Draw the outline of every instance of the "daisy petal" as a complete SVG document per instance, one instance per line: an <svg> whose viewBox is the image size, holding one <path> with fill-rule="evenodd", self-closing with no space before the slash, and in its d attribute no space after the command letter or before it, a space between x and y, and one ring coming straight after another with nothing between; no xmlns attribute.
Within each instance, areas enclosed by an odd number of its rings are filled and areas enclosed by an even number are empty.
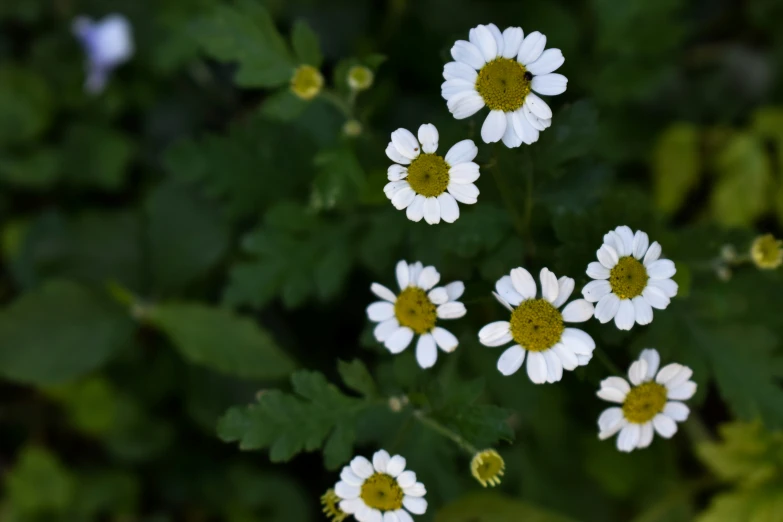
<svg viewBox="0 0 783 522"><path fill-rule="evenodd" d="M437 151L439 138L439 134L435 126L431 124L422 124L418 130L418 140L424 153L433 153Z"/></svg>
<svg viewBox="0 0 783 522"><path fill-rule="evenodd" d="M541 293L543 298L547 300L548 302L553 303L557 298L559 290L559 285L555 274L546 268L542 268L540 272Z"/></svg>
<svg viewBox="0 0 783 522"><path fill-rule="evenodd" d="M518 27L509 27L504 30L502 34L504 42L502 53L502 57L510 59L516 57L519 51L519 49L524 38L524 34L522 29Z"/></svg>
<svg viewBox="0 0 783 522"><path fill-rule="evenodd" d="M617 264L619 260L619 256L616 250L610 246L605 243L596 253L598 260L604 267L608 269L612 269Z"/></svg>
<svg viewBox="0 0 783 522"><path fill-rule="evenodd" d="M362 479L366 479L370 477L373 473L374 469L372 465L369 460L361 456L356 456L350 463L350 467L355 475Z"/></svg>
<svg viewBox="0 0 783 522"><path fill-rule="evenodd" d="M576 355L570 347L561 342L556 344L552 349L558 356L564 369L570 371L576 369L579 365L578 359Z"/></svg>
<svg viewBox="0 0 783 522"><path fill-rule="evenodd" d="M600 280L605 280L609 279L610 275L610 269L606 268L599 262L591 262L588 266L586 271L587 275L593 279Z"/></svg>
<svg viewBox="0 0 783 522"><path fill-rule="evenodd" d="M648 282L649 285L659 288L667 297L671 298L676 296L678 291L678 284L671 279L650 279Z"/></svg>
<svg viewBox="0 0 783 522"><path fill-rule="evenodd" d="M436 269L432 266L428 266L421 271L418 277L417 286L423 290L427 291L434 287L440 280L440 275Z"/></svg>
<svg viewBox="0 0 783 522"><path fill-rule="evenodd" d="M497 43L494 37L488 28L482 25L480 25L470 31L471 35L470 41L479 48L485 61L489 62L498 56Z"/></svg>
<svg viewBox="0 0 783 522"><path fill-rule="evenodd" d="M449 296L449 300L454 301L458 299L463 295L465 288L464 282L459 281L455 281L450 283L445 286Z"/></svg>
<svg viewBox="0 0 783 522"><path fill-rule="evenodd" d="M617 328L621 330L630 330L635 323L635 314L636 314L634 306L631 300L625 299L620 301L620 306L615 317L615 323Z"/></svg>
<svg viewBox="0 0 783 522"><path fill-rule="evenodd" d="M499 346L508 342L511 340L510 325L509 321L497 321L488 324L481 328L478 334L480 342L486 346Z"/></svg>
<svg viewBox="0 0 783 522"><path fill-rule="evenodd" d="M379 473L386 473L386 467L391 457L387 451L383 450L378 450L373 456L372 462L375 470Z"/></svg>
<svg viewBox="0 0 783 522"><path fill-rule="evenodd" d="M609 282L605 280L595 280L590 282L582 289L582 293L585 299L590 302L597 302L607 295L611 293L611 286Z"/></svg>
<svg viewBox="0 0 783 522"><path fill-rule="evenodd" d="M406 487L403 492L406 496L417 497L422 497L426 495L426 489L422 482L417 482L411 486Z"/></svg>
<svg viewBox="0 0 783 522"><path fill-rule="evenodd" d="M540 352L529 352L527 359L527 372L531 381L536 384L542 384L546 382L547 378L547 366L545 356Z"/></svg>
<svg viewBox="0 0 783 522"><path fill-rule="evenodd" d="M632 249L633 247L633 255L637 260L641 260L646 253L649 245L649 238L647 234L640 230L634 234Z"/></svg>
<svg viewBox="0 0 783 522"><path fill-rule="evenodd" d="M654 308L664 310L670 303L670 299L666 296L662 290L653 286L649 285L643 290L642 295L647 302Z"/></svg>
<svg viewBox="0 0 783 522"><path fill-rule="evenodd" d="M473 115L485 106L485 103L482 97L475 91L467 91L456 94L447 101L447 106L454 118L459 120L467 118Z"/></svg>
<svg viewBox="0 0 783 522"><path fill-rule="evenodd" d="M406 165L411 163L411 160L400 153L392 142L389 143L385 151L387 157L396 163Z"/></svg>
<svg viewBox="0 0 783 522"><path fill-rule="evenodd" d="M647 362L641 358L640 360L634 361L631 365L628 372L629 381L634 385L637 386L646 380L647 370Z"/></svg>
<svg viewBox="0 0 783 522"><path fill-rule="evenodd" d="M358 476L352 471L350 466L345 466L342 470L340 476L341 480L346 483L350 485L357 486L361 486L365 480Z"/></svg>
<svg viewBox="0 0 783 522"><path fill-rule="evenodd" d="M398 519L398 522L413 522L412 518L408 512L402 509L400 509L394 512Z"/></svg>
<svg viewBox="0 0 783 522"><path fill-rule="evenodd" d="M477 180L480 176L479 165L473 162L465 162L454 166L449 169L449 178L450 182L459 183L471 183Z"/></svg>
<svg viewBox="0 0 783 522"><path fill-rule="evenodd" d="M553 383L558 382L562 379L563 373L563 367L562 363L557 355L553 350L550 349L542 352L546 361L547 367L547 383Z"/></svg>
<svg viewBox="0 0 783 522"><path fill-rule="evenodd" d="M475 92L475 81L471 82L466 80L456 79L452 80L447 80L441 84L441 96L448 101L457 94Z"/></svg>
<svg viewBox="0 0 783 522"><path fill-rule="evenodd" d="M506 302L515 307L519 305L526 297L520 294L516 289L511 276L502 276L496 283L495 288L497 292ZM527 290L529 288L525 287L523 289ZM520 270L519 268L514 270ZM535 290L533 294L535 296Z"/></svg>
<svg viewBox="0 0 783 522"><path fill-rule="evenodd" d="M677 272L674 264L671 260L665 259L661 259L646 265L648 274L651 279L669 279Z"/></svg>
<svg viewBox="0 0 783 522"><path fill-rule="evenodd" d="M531 299L535 297L536 293L536 284L532 275L525 268L519 267L511 270L510 277L513 289L524 299ZM517 305L520 303L516 302L511 304Z"/></svg>
<svg viewBox="0 0 783 522"><path fill-rule="evenodd" d="M658 260L662 252L662 249L659 243L655 240L649 247L644 257L643 264L648 267L650 264Z"/></svg>
<svg viewBox="0 0 783 522"><path fill-rule="evenodd" d="M673 389L669 389L667 393L667 398L674 400L687 400L691 398L695 393L697 388L697 384L693 381L689 381Z"/></svg>
<svg viewBox="0 0 783 522"><path fill-rule="evenodd" d="M397 164L392 164L387 170L387 178L391 181L398 181L406 178L408 174L407 168L401 165Z"/></svg>
<svg viewBox="0 0 783 522"><path fill-rule="evenodd" d="M423 370L434 366L437 360L437 350L435 341L432 335L427 333L420 336L416 348L416 358L419 365Z"/></svg>
<svg viewBox="0 0 783 522"><path fill-rule="evenodd" d="M465 139L452 146L447 153L444 159L451 167L461 163L470 162L475 158L478 152L477 147L471 139Z"/></svg>
<svg viewBox="0 0 783 522"><path fill-rule="evenodd" d="M440 206L441 218L448 223L454 223L459 218L460 212L455 198L450 193L444 193L437 197Z"/></svg>
<svg viewBox="0 0 783 522"><path fill-rule="evenodd" d="M482 140L486 143L494 143L500 141L505 132L507 121L504 112L499 110L492 110L485 120L481 130L481 134Z"/></svg>
<svg viewBox="0 0 783 522"><path fill-rule="evenodd" d="M631 452L638 444L642 430L638 424L627 424L620 432L617 441L617 447L620 452Z"/></svg>
<svg viewBox="0 0 783 522"><path fill-rule="evenodd" d="M406 464L406 459L399 455L393 455L387 465L387 469L386 473L395 478L401 473L405 470Z"/></svg>
<svg viewBox="0 0 783 522"><path fill-rule="evenodd" d="M454 319L462 317L466 314L466 309L463 303L459 302L448 302L448 303L438 306L436 310L437 317L441 319Z"/></svg>
<svg viewBox="0 0 783 522"><path fill-rule="evenodd" d="M480 49L468 41L460 40L455 42L454 46L451 49L451 54L455 61L467 64L478 71L486 62Z"/></svg>
<svg viewBox="0 0 783 522"><path fill-rule="evenodd" d="M595 310L595 318L599 320L600 323L604 324L615 318L620 307L621 301L615 294L609 293L600 299L597 304Z"/></svg>
<svg viewBox="0 0 783 522"><path fill-rule="evenodd" d="M412 160L417 158L420 153L420 144L414 135L408 129L400 128L391 133L391 138L392 142L401 155Z"/></svg>
<svg viewBox="0 0 783 522"><path fill-rule="evenodd" d="M423 195L417 194L414 198L410 205L406 208L406 216L410 221L415 222L419 222L424 216L424 208L425 202L427 198Z"/></svg>
<svg viewBox="0 0 783 522"><path fill-rule="evenodd" d="M335 486L335 492L339 498L350 500L354 499L359 497L361 490L360 486L351 485L343 481L339 481Z"/></svg>
<svg viewBox="0 0 783 522"><path fill-rule="evenodd" d="M531 92L529 93L525 99L525 103L534 115L541 119L551 119L553 115L549 106L538 96Z"/></svg>
<svg viewBox="0 0 783 522"><path fill-rule="evenodd" d="M513 113L509 112L510 113L506 113L507 124L506 125L506 130L501 140L503 144L510 148L516 148L520 146L524 141L521 136L519 136L514 128Z"/></svg>
<svg viewBox="0 0 783 522"><path fill-rule="evenodd" d="M357 499L345 500L341 501L339 505L340 508L344 513L351 514L357 513L360 508L365 507L364 501L358 498Z"/></svg>
<svg viewBox="0 0 783 522"><path fill-rule="evenodd" d="M374 294L380 298L392 303L396 302L396 296L391 290L384 286L380 284L376 283L371 283L371 290Z"/></svg>
<svg viewBox="0 0 783 522"><path fill-rule="evenodd" d="M573 323L585 322L592 317L594 313L594 306L585 299L579 299L571 302L563 309L562 314L563 321Z"/></svg>
<svg viewBox="0 0 783 522"><path fill-rule="evenodd" d="M645 381L651 380L655 376L658 371L659 366L660 362L660 357L658 352L654 349L644 349L640 355L640 359L647 361L647 371Z"/></svg>
<svg viewBox="0 0 783 522"><path fill-rule="evenodd" d="M560 49L553 48L544 51L536 61L526 66L527 70L534 75L542 75L551 73L558 69L564 62L564 58Z"/></svg>
<svg viewBox="0 0 783 522"><path fill-rule="evenodd" d="M374 329L373 333L377 341L383 342L394 334L400 326L395 316L385 321L378 323Z"/></svg>
<svg viewBox="0 0 783 522"><path fill-rule="evenodd" d="M653 310L649 303L645 300L643 296L638 296L632 299L635 313L635 322L641 325L646 325L651 323L653 318Z"/></svg>
<svg viewBox="0 0 783 522"><path fill-rule="evenodd" d="M649 422L641 425L640 430L640 437L636 448L643 449L647 447L651 444L654 434L653 423Z"/></svg>
<svg viewBox="0 0 783 522"><path fill-rule="evenodd" d="M408 287L409 283L409 271L408 264L403 260L398 262L396 266L396 276L398 284L401 291Z"/></svg>
<svg viewBox="0 0 783 522"><path fill-rule="evenodd" d="M551 304L556 308L560 308L568 299L571 295L574 289L575 283L574 279L569 277L563 276L558 279L558 284L559 290L557 299Z"/></svg>
<svg viewBox="0 0 783 522"><path fill-rule="evenodd" d="M450 183L447 188L448 192L459 202L465 204L475 204L477 201L477 197L479 193L478 189L474 184Z"/></svg>
<svg viewBox="0 0 783 522"><path fill-rule="evenodd" d="M397 481L399 486L404 489L414 485L416 482L416 474L412 471L403 471L397 478Z"/></svg>
<svg viewBox="0 0 783 522"><path fill-rule="evenodd" d="M501 56L504 48L504 42L502 34L499 29L495 24L491 23L484 26L489 30L493 37L495 41L496 45L496 54L493 59L497 57Z"/></svg>
<svg viewBox="0 0 783 522"><path fill-rule="evenodd" d="M564 328L560 341L573 351L577 356L584 355L591 355L596 346L595 342L589 334L577 328Z"/></svg>
<svg viewBox="0 0 783 522"><path fill-rule="evenodd" d="M391 353L396 354L401 352L407 348L411 342L414 334L413 330L407 327L401 327L395 332L385 341L384 345Z"/></svg>
<svg viewBox="0 0 783 522"><path fill-rule="evenodd" d="M536 30L523 39L517 58L517 60L523 65L527 65L537 60L541 55L546 44L546 36Z"/></svg>
<svg viewBox="0 0 783 522"><path fill-rule="evenodd" d="M453 352L458 347L458 339L449 331L441 327L435 327L432 332L432 336L440 349L447 353Z"/></svg>
<svg viewBox="0 0 783 522"><path fill-rule="evenodd" d="M566 91L568 81L566 77L557 73L548 74L539 76L534 76L531 83L531 88L536 92L543 95L559 95Z"/></svg>
<svg viewBox="0 0 783 522"><path fill-rule="evenodd" d="M668 401L664 408L663 413L675 421L682 422L687 420L690 411L688 406L681 402L675 401Z"/></svg>
<svg viewBox="0 0 783 522"><path fill-rule="evenodd" d="M478 77L477 71L473 68L466 64L458 62L450 62L444 65L444 69L443 76L445 80L450 80L455 79L464 80L474 85Z"/></svg>
<svg viewBox="0 0 783 522"><path fill-rule="evenodd" d="M624 418L622 408L618 407L611 407L604 410L598 418L598 424L599 430L604 431L622 423L621 422Z"/></svg>
<svg viewBox="0 0 783 522"><path fill-rule="evenodd" d="M426 512L427 508L427 501L423 498L418 497L413 497L403 496L403 505L407 510L413 514L418 515L422 515Z"/></svg>
<svg viewBox="0 0 783 522"><path fill-rule="evenodd" d="M393 317L394 317L394 305L387 301L379 301L373 303L367 307L367 315L370 320L376 322L384 321Z"/></svg>
<svg viewBox="0 0 783 522"><path fill-rule="evenodd" d="M417 194L409 187L406 187L397 192L391 199L392 205L399 210L407 208L413 201Z"/></svg>
<svg viewBox="0 0 783 522"><path fill-rule="evenodd" d="M399 519L395 513L391 511L387 511L383 513L383 518L382 522L399 522Z"/></svg>
<svg viewBox="0 0 783 522"><path fill-rule="evenodd" d="M653 419L653 424L657 433L661 436L665 438L671 438L675 434L677 430L677 426L674 420L666 415L661 414L657 414Z"/></svg>
<svg viewBox="0 0 783 522"><path fill-rule="evenodd" d="M630 256L633 252L633 248L634 234L630 227L623 225L617 227L615 231L620 237L623 243L622 256Z"/></svg>
<svg viewBox="0 0 783 522"><path fill-rule="evenodd" d="M438 305L443 304L449 301L448 293L444 287L438 287L433 289L428 293L428 297L433 304Z"/></svg>
<svg viewBox="0 0 783 522"><path fill-rule="evenodd" d="M516 373L523 364L526 352L520 345L515 345L505 350L498 360L497 364L497 368L502 375L507 376Z"/></svg>

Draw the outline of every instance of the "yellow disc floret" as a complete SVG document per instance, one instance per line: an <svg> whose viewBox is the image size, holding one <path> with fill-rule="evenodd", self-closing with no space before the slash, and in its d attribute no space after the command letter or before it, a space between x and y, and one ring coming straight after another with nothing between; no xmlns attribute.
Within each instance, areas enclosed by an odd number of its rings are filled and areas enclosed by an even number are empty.
<svg viewBox="0 0 783 522"><path fill-rule="evenodd" d="M632 256L626 256L621 258L615 267L611 269L609 281L613 293L622 299L631 299L641 295L647 284L649 277L646 269L642 263Z"/></svg>
<svg viewBox="0 0 783 522"><path fill-rule="evenodd" d="M512 313L510 324L512 336L515 342L527 350L535 352L547 350L560 341L564 327L562 315L553 305L544 299L530 299L522 302Z"/></svg>
<svg viewBox="0 0 783 522"><path fill-rule="evenodd" d="M643 424L652 420L655 416L663 411L667 401L667 390L663 385L650 381L633 388L627 395L622 407L624 417L631 423Z"/></svg>
<svg viewBox="0 0 783 522"><path fill-rule="evenodd" d="M493 449L489 449L480 452L475 455L471 462L471 470L472 474L484 487L491 486L493 487L499 485L501 481L500 477L504 476L505 463L502 457Z"/></svg>
<svg viewBox="0 0 783 522"><path fill-rule="evenodd" d="M450 178L449 173L449 166L441 156L434 154L429 154L425 153L418 156L408 167L408 173L407 180L413 190L418 194L428 197L436 197L445 192L448 186Z"/></svg>
<svg viewBox="0 0 783 522"><path fill-rule="evenodd" d="M416 287L408 287L400 293L395 303L395 315L399 323L403 326L409 327L418 334L422 334L430 331L435 325L437 317L436 312L436 307L431 301L424 290Z"/></svg>
<svg viewBox="0 0 783 522"><path fill-rule="evenodd" d="M783 241L776 239L771 233L757 237L753 242L751 248L751 257L756 266L762 269L773 269L777 268L783 264Z"/></svg>
<svg viewBox="0 0 783 522"><path fill-rule="evenodd" d="M402 508L402 503L404 494L402 489L394 478L384 473L375 473L367 479L361 487L360 495L365 504L371 508L377 509L383 511L395 511Z"/></svg>
<svg viewBox="0 0 783 522"><path fill-rule="evenodd" d="M322 510L326 517L334 522L342 522L349 516L341 510L338 503L342 500L338 497L333 489L329 489L321 498Z"/></svg>
<svg viewBox="0 0 783 522"><path fill-rule="evenodd" d="M367 67L359 65L355 65L349 69L347 78L349 86L353 89L359 91L368 89L372 85L374 78L374 73Z"/></svg>
<svg viewBox="0 0 783 522"><path fill-rule="evenodd" d="M506 112L512 112L522 107L527 96L530 92L532 76L523 65L512 59L498 58L484 65L479 72L476 82L476 89L490 110L498 110Z"/></svg>
<svg viewBox="0 0 783 522"><path fill-rule="evenodd" d="M291 81L291 91L298 97L304 100L311 100L320 93L324 83L323 77L317 68L309 65L301 65L295 71Z"/></svg>

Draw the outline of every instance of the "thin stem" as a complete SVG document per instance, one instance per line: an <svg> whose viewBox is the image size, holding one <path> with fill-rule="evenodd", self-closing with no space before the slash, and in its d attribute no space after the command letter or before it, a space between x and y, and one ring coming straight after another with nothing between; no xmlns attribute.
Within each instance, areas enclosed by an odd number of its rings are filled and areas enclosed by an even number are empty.
<svg viewBox="0 0 783 522"><path fill-rule="evenodd" d="M620 370L618 366L613 363L602 349L596 347L593 353L594 353L601 362L612 374L616 376L620 376L624 375L624 372Z"/></svg>
<svg viewBox="0 0 783 522"><path fill-rule="evenodd" d="M533 206L533 169L531 161L527 161L524 166L526 182L525 209L524 207L523 226L524 236L528 243L527 247L531 257L535 257L535 245L531 229Z"/></svg>
<svg viewBox="0 0 783 522"><path fill-rule="evenodd" d="M525 231L524 221L513 201L512 193L505 179L500 172L498 168L490 168L489 170L492 172L494 179L504 204L512 219L512 223L518 235L524 237L527 235Z"/></svg>
<svg viewBox="0 0 783 522"><path fill-rule="evenodd" d="M429 417L423 412L420 409L414 412L414 417L425 426L450 439L469 454L472 456L479 452L477 449L463 438L439 422Z"/></svg>
<svg viewBox="0 0 783 522"><path fill-rule="evenodd" d="M335 92L329 89L323 89L320 94L321 97L336 107L348 119L353 119L353 109L352 104L346 101Z"/></svg>

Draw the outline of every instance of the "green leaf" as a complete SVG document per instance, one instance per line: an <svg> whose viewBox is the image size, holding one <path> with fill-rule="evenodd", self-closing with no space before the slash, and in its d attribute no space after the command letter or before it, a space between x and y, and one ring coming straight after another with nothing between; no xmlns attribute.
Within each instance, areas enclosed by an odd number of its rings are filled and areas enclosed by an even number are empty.
<svg viewBox="0 0 783 522"><path fill-rule="evenodd" d="M48 126L51 118L52 106L52 96L45 80L41 77L27 70L5 63L0 70L0 145L15 145L34 140L44 132Z"/></svg>
<svg viewBox="0 0 783 522"><path fill-rule="evenodd" d="M187 187L174 183L160 185L150 194L145 205L148 227L149 255L154 288L160 292L168 292L181 288L208 273L221 259L225 254L229 244L229 229L218 207L211 201L194 193Z"/></svg>
<svg viewBox="0 0 783 522"><path fill-rule="evenodd" d="M285 121L293 120L300 116L309 103L296 96L288 89L281 89L264 100L261 111L264 116L272 120Z"/></svg>
<svg viewBox="0 0 783 522"><path fill-rule="evenodd" d="M338 371L345 385L350 389L366 397L375 397L378 393L377 386L372 376L364 363L360 359L355 359L350 362L346 362L341 360L338 361Z"/></svg>
<svg viewBox="0 0 783 522"><path fill-rule="evenodd" d="M573 522L577 522L570 518L497 493L481 492L467 495L449 504L438 511L435 518L435 522Z"/></svg>
<svg viewBox="0 0 783 522"><path fill-rule="evenodd" d="M290 373L294 368L294 362L276 344L269 333L249 319L237 315L227 310L196 303L168 303L155 306L149 311L149 320L166 334L182 356L192 363L201 365L220 372L245 378L274 379L280 378Z"/></svg>
<svg viewBox="0 0 783 522"><path fill-rule="evenodd" d="M269 449L272 462L285 462L301 452L324 449L325 463L329 469L335 469L350 458L355 437L354 427L360 415L370 405L366 401L350 397L328 382L321 373L302 370L293 374L291 378L294 394L289 394L276 390L263 391L258 397L258 403L245 407L235 407L228 410L218 424L218 437L227 442L238 442L241 450Z"/></svg>
<svg viewBox="0 0 783 522"><path fill-rule="evenodd" d="M692 189L698 184L701 170L700 143L699 129L690 123L676 123L665 130L658 139L653 155L654 194L656 204L660 210L667 214L671 214L679 210Z"/></svg>
<svg viewBox="0 0 783 522"><path fill-rule="evenodd" d="M557 127L550 128L551 132L542 132L540 139L535 150L535 165L537 169L551 172L571 160L587 155L594 149L598 134L598 113L594 105L590 102L582 100L561 109L554 117L558 122Z"/></svg>
<svg viewBox="0 0 783 522"><path fill-rule="evenodd" d="M25 446L20 451L14 467L5 477L6 490L8 498L17 512L26 516L52 515L64 512L73 502L77 486L76 479L63 465L56 456L46 449L35 446Z"/></svg>
<svg viewBox="0 0 783 522"><path fill-rule="evenodd" d="M696 449L697 455L711 470L723 480L736 483L743 488L755 487L781 476L780 470L783 463L783 431L771 432L766 430L760 422L745 423L740 421L720 426L721 441L717 442L701 442Z"/></svg>
<svg viewBox="0 0 783 522"><path fill-rule="evenodd" d="M457 433L473 445L479 448L493 447L501 440L513 441L514 433L507 421L514 412L494 405L478 403L484 388L483 378L465 382L459 381L447 383L442 381L438 381L430 385L427 393L431 406L430 416L439 421Z"/></svg>
<svg viewBox="0 0 783 522"><path fill-rule="evenodd" d="M110 127L85 124L76 124L68 129L65 139L62 170L64 180L69 184L84 188L94 188L112 191L122 188L134 150L133 142L125 135Z"/></svg>
<svg viewBox="0 0 783 522"><path fill-rule="evenodd" d="M83 433L99 437L108 434L114 427L117 421L118 410L117 405L118 400L117 392L106 379L99 377L92 377L45 390L47 395L61 403L64 408L71 426Z"/></svg>
<svg viewBox="0 0 783 522"><path fill-rule="evenodd" d="M750 225L769 209L771 201L770 190L772 186L772 174L770 160L761 140L749 133L738 133L730 138L729 142L718 154L715 166L719 177L711 195L710 203L713 217L717 222L727 227L736 227Z"/></svg>
<svg viewBox="0 0 783 522"><path fill-rule="evenodd" d="M208 54L219 60L236 62L239 67L236 77L237 84L242 87L274 87L283 85L291 79L295 66L284 41L267 10L260 4L251 0L238 0L232 5L219 5L209 14L194 22L192 34Z"/></svg>
<svg viewBox="0 0 783 522"><path fill-rule="evenodd" d="M22 188L37 190L49 188L58 178L60 174L60 154L54 149L42 149L32 154L18 158L0 159L0 178L9 183Z"/></svg>
<svg viewBox="0 0 783 522"><path fill-rule="evenodd" d="M322 301L326 301L336 296L346 279L352 266L354 225L351 221L334 221L326 218L320 219L303 207L288 203L280 203L268 211L263 224L247 236L243 242L243 248L252 259L235 264L230 271L230 281L225 291L224 299L227 304L234 306L245 304L261 308L278 294L287 308L302 306L308 299L315 297Z"/></svg>
<svg viewBox="0 0 783 522"><path fill-rule="evenodd" d="M291 37L293 49L297 59L300 64L307 64L319 69L322 64L323 57L317 35L313 31L307 23L303 20L296 20L293 26Z"/></svg>
<svg viewBox="0 0 783 522"><path fill-rule="evenodd" d="M365 174L353 151L345 147L338 149L321 151L313 160L318 172L314 180L311 200L316 208L330 209L336 207L344 207L355 203L365 183Z"/></svg>
<svg viewBox="0 0 783 522"><path fill-rule="evenodd" d="M763 488L748 490L740 490L719 494L712 498L710 506L696 518L694 522L774 522L780 519L780 515L783 511L783 480L775 484L771 484Z"/></svg>
<svg viewBox="0 0 783 522"><path fill-rule="evenodd" d="M25 383L41 385L60 383L90 372L104 363L128 342L133 332L133 323L123 310L115 306L109 301L72 282L57 281L24 295L0 312L0 374L5 378Z"/></svg>

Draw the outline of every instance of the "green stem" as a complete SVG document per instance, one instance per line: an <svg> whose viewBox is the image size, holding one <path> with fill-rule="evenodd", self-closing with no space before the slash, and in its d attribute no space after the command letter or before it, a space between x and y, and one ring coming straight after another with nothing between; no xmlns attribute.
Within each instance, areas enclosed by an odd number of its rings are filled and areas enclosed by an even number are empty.
<svg viewBox="0 0 783 522"><path fill-rule="evenodd" d="M512 223L518 235L522 237L527 236L524 224L524 221L513 201L512 197L512 193L505 179L500 172L498 168L490 168L489 170L492 172L494 179L504 204L512 219Z"/></svg>
<svg viewBox="0 0 783 522"><path fill-rule="evenodd" d="M425 426L442 435L450 439L469 454L472 456L479 452L477 449L463 438L439 422L427 416L424 412L418 410L414 412L415 418Z"/></svg>
<svg viewBox="0 0 783 522"><path fill-rule="evenodd" d="M334 106L348 119L354 119L353 112L353 104L339 96L337 93L329 89L323 89L320 94L322 98Z"/></svg>

